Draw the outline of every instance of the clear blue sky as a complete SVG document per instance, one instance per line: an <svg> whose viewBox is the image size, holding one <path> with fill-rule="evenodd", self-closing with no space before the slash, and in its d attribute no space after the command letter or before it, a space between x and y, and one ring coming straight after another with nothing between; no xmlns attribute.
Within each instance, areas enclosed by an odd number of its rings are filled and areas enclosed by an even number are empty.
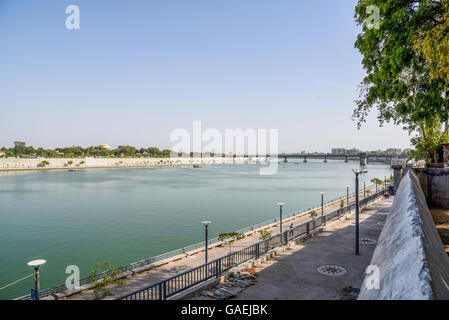
<svg viewBox="0 0 449 320"><path fill-rule="evenodd" d="M204 128L271 128L280 130L280 152L327 151L332 147L356 147L362 149L383 149L389 147L409 148L409 136L398 127L390 126L379 128L375 112L360 132L351 118L358 85L364 76L360 55L353 46L358 30L353 18L356 0L145 0L114 1L106 0L0 0L0 146L11 146L14 140L25 140L28 145L50 147L78 145L86 146L102 144L170 147L169 134L175 128L191 129L193 120L202 120ZM69 31L65 27L65 8L72 3L78 5L81 13L81 29Z"/></svg>

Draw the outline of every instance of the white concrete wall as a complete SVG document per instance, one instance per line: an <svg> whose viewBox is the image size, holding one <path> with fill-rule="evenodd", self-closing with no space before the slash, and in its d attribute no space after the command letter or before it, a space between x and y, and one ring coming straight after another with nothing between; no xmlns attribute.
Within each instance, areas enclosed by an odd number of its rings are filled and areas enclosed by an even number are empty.
<svg viewBox="0 0 449 320"><path fill-rule="evenodd" d="M200 158L92 158L89 157L85 158L43 158L23 159L19 158L9 159L0 159L0 170L29 170L68 169L73 168L77 169L86 168L108 168L131 167L173 166L192 165L196 164L200 165L215 164L221 164L244 163L259 161L266 161L266 158L245 158L241 157L237 158L228 157L224 158L220 157ZM39 164L46 159L51 164L45 167L39 167ZM69 160L74 164L68 165ZM80 164L83 160L85 164Z"/></svg>

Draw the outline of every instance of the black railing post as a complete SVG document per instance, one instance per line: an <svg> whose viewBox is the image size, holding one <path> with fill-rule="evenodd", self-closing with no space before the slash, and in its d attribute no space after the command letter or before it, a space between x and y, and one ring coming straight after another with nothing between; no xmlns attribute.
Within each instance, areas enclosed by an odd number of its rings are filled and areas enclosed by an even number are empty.
<svg viewBox="0 0 449 320"><path fill-rule="evenodd" d="M158 300L163 300L163 293L162 282L160 282L158 286Z"/></svg>
<svg viewBox="0 0 449 320"><path fill-rule="evenodd" d="M216 274L216 278L219 278L220 274L219 269L219 261L221 260L216 260L215 264Z"/></svg>
<svg viewBox="0 0 449 320"><path fill-rule="evenodd" d="M306 234L309 235L310 233L310 222L307 222L306 225Z"/></svg>
<svg viewBox="0 0 449 320"><path fill-rule="evenodd" d="M166 281L163 281L162 284L162 300L166 300L167 298L167 294Z"/></svg>

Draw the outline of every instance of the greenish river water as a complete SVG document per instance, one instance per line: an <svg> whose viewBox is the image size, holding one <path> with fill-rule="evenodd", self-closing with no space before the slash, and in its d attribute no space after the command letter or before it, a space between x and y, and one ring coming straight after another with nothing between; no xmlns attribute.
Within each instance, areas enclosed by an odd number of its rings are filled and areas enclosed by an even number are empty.
<svg viewBox="0 0 449 320"><path fill-rule="evenodd" d="M287 164L280 164L278 173L273 176L259 176L259 165L218 165L190 168L95 169L73 172L63 171L18 172L0 173L0 287L31 273L31 268L26 265L28 261L39 258L47 259L47 263L41 269L41 288L47 288L65 282L67 265L80 266L81 277L87 276L96 263L108 261L115 266L123 265L202 241L204 229L200 221L211 220L210 233L211 238L223 232L234 231L276 217L278 213L277 202L286 202L285 212L289 213L320 204L320 192L326 192L326 198L332 199L346 194L346 185L351 185L351 193L354 189L354 176L351 169L359 167L357 162L330 161L324 164L321 159L304 163L294 160ZM0 299L9 299L28 294L34 280L30 278L0 292ZM383 178L391 175L391 169L385 165L368 165L368 174L362 177L362 183L376 177Z"/></svg>

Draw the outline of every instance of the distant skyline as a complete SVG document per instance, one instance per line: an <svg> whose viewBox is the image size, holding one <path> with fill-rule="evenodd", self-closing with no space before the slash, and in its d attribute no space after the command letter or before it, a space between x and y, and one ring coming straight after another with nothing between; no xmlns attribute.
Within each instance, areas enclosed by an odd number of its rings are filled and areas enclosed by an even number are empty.
<svg viewBox="0 0 449 320"><path fill-rule="evenodd" d="M303 1L299 0L216 0L119 1L53 0L36 1L26 0L1 0L0 8L0 146L13 147L13 141L21 140L35 147L53 148L79 145L84 147L103 144L143 147L155 146L170 149L173 145L169 140L170 131L179 128L192 129L192 120L202 120L204 128L228 129L241 128L279 129L279 152L328 152L332 148L371 150L410 147L410 136L399 127L388 125L379 129L376 113L372 113L360 131L351 119L354 101L358 96L358 86L364 75L360 55L353 45L359 30L353 19L356 0ZM65 8L72 3L80 7L80 30L66 30L65 25Z"/></svg>

